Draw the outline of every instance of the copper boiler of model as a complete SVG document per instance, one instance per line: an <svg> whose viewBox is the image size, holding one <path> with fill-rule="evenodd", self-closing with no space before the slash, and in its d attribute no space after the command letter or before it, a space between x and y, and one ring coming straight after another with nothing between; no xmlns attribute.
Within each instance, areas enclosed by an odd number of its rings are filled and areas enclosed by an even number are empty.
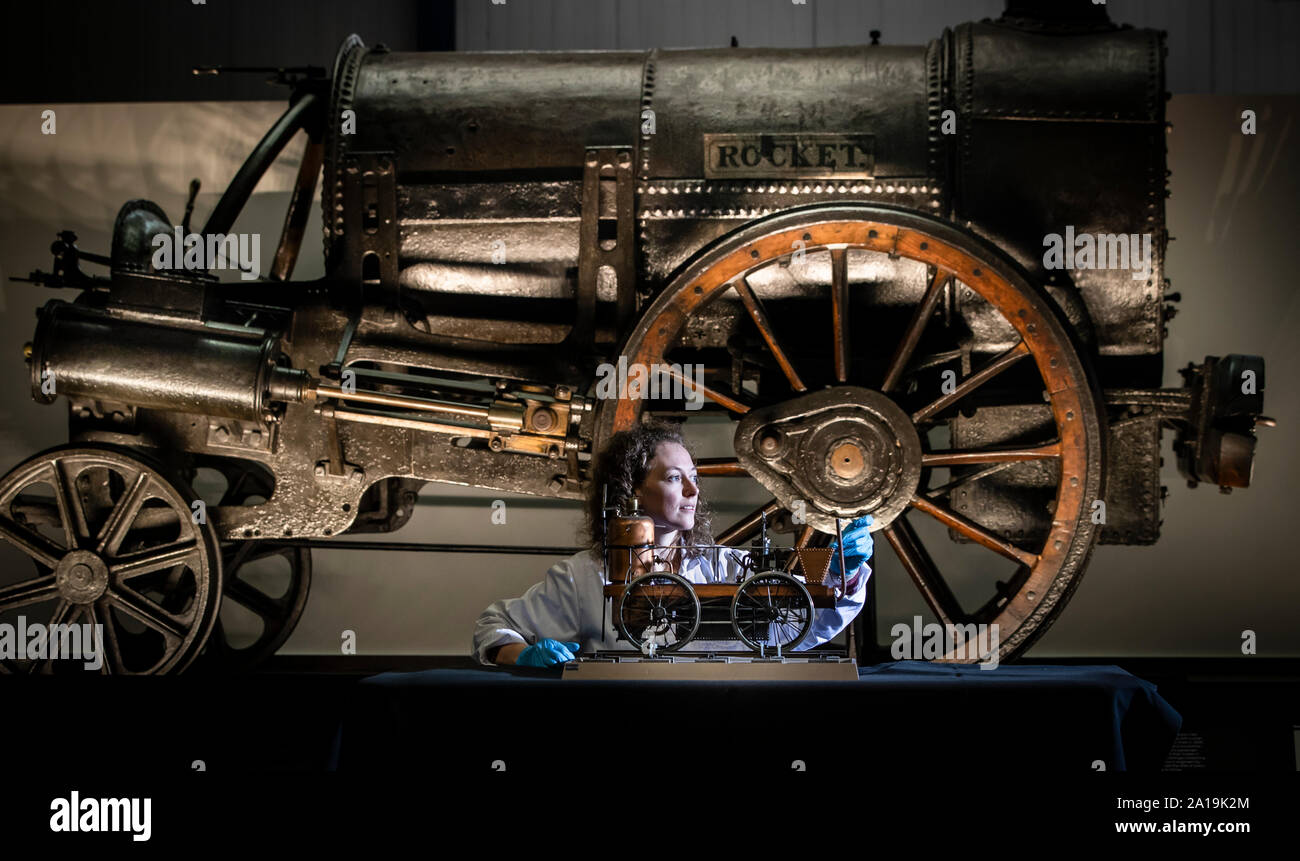
<svg viewBox="0 0 1300 861"><path fill-rule="evenodd" d="M641 512L638 498L634 496L630 501L631 511L625 515L621 514L611 519L608 531L610 583L623 583L648 571L647 563L652 560L655 540L653 518Z"/></svg>

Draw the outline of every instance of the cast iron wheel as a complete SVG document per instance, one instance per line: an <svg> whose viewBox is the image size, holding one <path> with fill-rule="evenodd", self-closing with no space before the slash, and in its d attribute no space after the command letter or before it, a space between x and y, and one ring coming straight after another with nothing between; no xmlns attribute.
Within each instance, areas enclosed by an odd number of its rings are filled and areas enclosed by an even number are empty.
<svg viewBox="0 0 1300 861"><path fill-rule="evenodd" d="M750 577L739 586L731 604L731 619L736 636L747 646L755 651L780 650L784 652L792 649L802 642L811 629L814 609L811 597L804 585L791 575L775 571L766 571Z"/></svg>
<svg viewBox="0 0 1300 861"><path fill-rule="evenodd" d="M943 625L998 624L1000 661L1015 657L1045 631L1076 588L1097 536L1089 506L1102 496L1104 455L1099 390L1060 310L1016 263L990 243L945 221L888 206L846 204L800 208L761 219L717 241L687 262L644 314L622 349L629 366L661 367L706 398L708 409L688 412L670 403L659 407L683 421L686 434L702 414L724 411L738 421L733 445L736 457L700 461L699 475L752 477L775 498L718 535L718 543L741 545L757 532L762 515L779 519L800 503L806 542L814 530L833 534L835 517L848 520L869 512L937 620ZM1007 470L1043 470L1040 490L1047 495L1037 532L1002 534L965 502L965 491ZM763 369L758 393L690 380L673 358L700 356L694 345L722 315L749 328L756 351L731 362ZM1045 433L1036 439L957 450L931 438L932 432L994 397L1007 400L1013 409L1036 410ZM963 341L993 348L990 358L974 361L944 390L918 385L945 354L934 343L955 336L950 325L957 297L980 313L981 336ZM976 600L958 600L953 582L969 593L969 575L944 577L931 554L908 515L933 518L956 540L980 553ZM821 292L800 294L809 312L770 315L754 284L773 283L797 252L822 265ZM849 254L862 266L908 275L910 293L889 280L873 285L903 304L872 303L899 316L893 329L850 315ZM601 401L593 447L656 411L646 399L629 397ZM729 290L739 298L734 311L702 311ZM970 663L983 658L956 647L940 660ZM935 470L950 470L951 480L932 487ZM995 583L997 564L1011 569ZM935 312L947 314L941 329Z"/></svg>
<svg viewBox="0 0 1300 861"><path fill-rule="evenodd" d="M305 608L311 581L310 548L280 545L268 541L236 541L222 544L224 587L222 601L223 612L234 601L256 616L262 627L254 641L236 646L226 630L231 626L219 617L205 655L205 660L211 659L213 666L231 670L249 670L272 656L291 636ZM283 561L277 566L287 568L288 588L276 598L246 577L258 564L274 559Z"/></svg>
<svg viewBox="0 0 1300 861"><path fill-rule="evenodd" d="M694 637L700 623L701 611L700 603L690 583L679 575L669 572L657 572L641 575L630 582L620 597L616 621L623 636L641 650L652 640L657 651L673 651L682 647Z"/></svg>
<svg viewBox="0 0 1300 861"><path fill-rule="evenodd" d="M219 671L238 671L251 669L269 658L288 640L305 610L311 583L311 555L310 548L277 544L273 541L222 541L223 597L217 621L202 661ZM269 479L254 469L230 469L223 463L220 468L228 482L219 503L220 507L245 505L255 498L269 499L273 491ZM232 601L256 617L261 629L250 643L230 636L230 629L238 630L240 624L231 607Z"/></svg>
<svg viewBox="0 0 1300 861"><path fill-rule="evenodd" d="M15 559L0 568L0 621L13 624L17 617L50 625L102 625L103 656L100 674L162 674L182 672L202 650L215 622L221 591L221 562L216 535L211 522L194 523L193 504L199 499L187 483L171 475L156 459L125 447L96 443L61 446L38 454L11 470L0 482L0 544ZM51 660L0 659L0 672L33 674L83 670L83 661ZM20 560L24 555L35 569L34 575Z"/></svg>

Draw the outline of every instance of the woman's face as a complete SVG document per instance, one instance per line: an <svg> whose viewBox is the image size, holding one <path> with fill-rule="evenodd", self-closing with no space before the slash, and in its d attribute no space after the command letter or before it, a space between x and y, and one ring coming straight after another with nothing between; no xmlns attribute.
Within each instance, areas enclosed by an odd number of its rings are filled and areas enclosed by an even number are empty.
<svg viewBox="0 0 1300 861"><path fill-rule="evenodd" d="M636 490L646 511L655 521L656 530L689 531L694 528L696 504L699 497L698 476L695 466L687 450L680 444L666 441L660 443L648 466L647 476Z"/></svg>

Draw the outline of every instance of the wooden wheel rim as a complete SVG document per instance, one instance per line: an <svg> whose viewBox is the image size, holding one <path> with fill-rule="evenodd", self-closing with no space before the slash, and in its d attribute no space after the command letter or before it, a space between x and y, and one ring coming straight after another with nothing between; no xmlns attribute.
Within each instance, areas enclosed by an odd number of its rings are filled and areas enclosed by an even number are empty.
<svg viewBox="0 0 1300 861"><path fill-rule="evenodd" d="M1078 353L1054 303L1032 285L1014 261L977 236L945 222L907 211L880 206L846 204L832 207L816 206L791 210L760 220L716 241L686 265L646 311L621 351L630 366L661 364L690 317L750 272L790 255L792 248L801 247L808 253L829 249L862 249L920 261L950 274L997 309L1020 337L1026 357L1032 357L1050 398L1050 407L1058 435L1060 472L1051 527L1041 550L1020 560L1030 568L1018 591L983 622L999 625L999 661L1014 656L1043 634L1078 584L1098 531L1089 516L1090 501L1102 498L1104 442L1096 392L1088 368ZM640 399L602 401L597 422L597 441L639 424L645 401ZM905 557L908 537L897 528L887 528L884 534L933 609L935 604ZM936 516L937 508L919 494L909 505ZM952 652L940 660L971 662L977 660Z"/></svg>

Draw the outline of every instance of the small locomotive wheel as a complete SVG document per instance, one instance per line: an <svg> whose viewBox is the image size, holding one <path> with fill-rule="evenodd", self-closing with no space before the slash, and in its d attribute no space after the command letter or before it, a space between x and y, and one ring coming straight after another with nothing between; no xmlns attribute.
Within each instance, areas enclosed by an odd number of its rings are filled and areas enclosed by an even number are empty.
<svg viewBox="0 0 1300 861"><path fill-rule="evenodd" d="M689 582L679 575L669 572L656 572L640 576L629 583L620 597L616 619L620 633L642 651L647 643L654 642L656 651L671 651L681 648L693 638L700 624L701 614L700 602Z"/></svg>
<svg viewBox="0 0 1300 861"><path fill-rule="evenodd" d="M256 616L262 628L252 643L237 643L219 617L203 659L224 670L248 670L270 658L291 635L305 608L311 581L311 557L309 548L254 541L222 542L224 591L222 609L234 603ZM288 584L284 592L277 597L271 595L248 575L273 560L281 560L271 563L287 576Z"/></svg>
<svg viewBox="0 0 1300 861"><path fill-rule="evenodd" d="M751 649L769 651L794 649L805 638L811 629L814 609L811 597L804 585L791 575L775 571L766 571L749 578L738 587L731 605L731 621L737 637Z"/></svg>
<svg viewBox="0 0 1300 861"><path fill-rule="evenodd" d="M21 615L25 623L69 626L102 625L101 675L179 673L201 652L215 624L222 586L220 549L212 522L195 523L193 504L199 499L192 489L151 457L126 447L97 443L76 443L38 453L0 479L0 544L7 555L0 572L0 621L12 624ZM54 661L48 645L44 657L0 659L0 672L38 674L67 671L83 672L95 645L81 645L81 657L61 655ZM60 647L76 650L70 633ZM26 556L35 573L23 565L20 557Z"/></svg>
<svg viewBox="0 0 1300 861"><path fill-rule="evenodd" d="M841 521L872 514L878 549L888 545L938 623L954 630L986 625L997 639L999 660L1013 659L1045 632L1077 587L1099 532L1090 509L1102 497L1105 454L1104 410L1088 355L1076 347L1070 322L1048 294L1006 253L972 232L942 219L884 205L844 203L793 208L752 222L709 244L682 266L646 310L621 349L629 367L664 368L709 403L685 415L678 402L629 397L602 401L594 434L595 447L660 409L682 418L684 433L726 414L734 422L733 457L700 461L698 474L756 481L773 498L716 535L717 543L738 546L756 534L764 517L805 524L799 542L813 547ZM1025 433L1006 442L951 444L956 426L970 427L987 407L1024 416ZM971 501L1002 479L1010 486L1033 486L1034 498L991 494L1003 504L979 506ZM718 363L714 332L725 335L733 382L723 386L727 362ZM970 663L986 659L972 648L954 649L940 660ZM688 379L691 363L712 363L714 383ZM930 552L945 536L958 546Z"/></svg>
<svg viewBox="0 0 1300 861"><path fill-rule="evenodd" d="M290 637L305 609L311 584L311 550L306 547L283 545L268 541L222 541L223 595L219 615L201 663L219 671L251 670L272 656ZM273 492L270 481L259 471L248 469L222 469L228 483L218 507L245 505L256 499L268 500ZM241 620L234 612L235 604L257 619L258 632L251 640L237 635Z"/></svg>

